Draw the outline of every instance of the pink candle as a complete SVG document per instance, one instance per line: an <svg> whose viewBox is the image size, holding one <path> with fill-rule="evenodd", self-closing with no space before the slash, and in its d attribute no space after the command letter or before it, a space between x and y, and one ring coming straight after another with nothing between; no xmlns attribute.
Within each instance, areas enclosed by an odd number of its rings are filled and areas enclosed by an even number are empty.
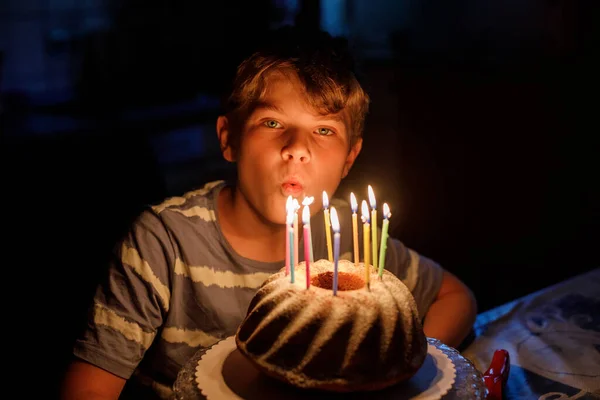
<svg viewBox="0 0 600 400"><path fill-rule="evenodd" d="M303 208L302 217L303 222L304 240L304 255L306 271L306 288L309 289L310 285L310 273L311 251L311 243L310 212L309 208L306 204Z"/></svg>
<svg viewBox="0 0 600 400"><path fill-rule="evenodd" d="M287 225L286 228L286 235L285 233L286 241L285 260L285 272L286 276L289 274L290 270L290 247L289 236L287 233Z"/></svg>
<svg viewBox="0 0 600 400"><path fill-rule="evenodd" d="M288 226L290 223L289 221L291 213L292 205L292 197L290 194L286 202L286 224L285 235L286 239L285 246L285 271L286 277L290 272L290 240L288 232Z"/></svg>

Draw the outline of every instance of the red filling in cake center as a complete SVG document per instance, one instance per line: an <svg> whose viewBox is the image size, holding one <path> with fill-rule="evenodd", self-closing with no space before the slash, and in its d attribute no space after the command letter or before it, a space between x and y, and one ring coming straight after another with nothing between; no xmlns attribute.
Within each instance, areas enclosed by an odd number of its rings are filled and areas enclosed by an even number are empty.
<svg viewBox="0 0 600 400"><path fill-rule="evenodd" d="M356 290L361 289L365 287L365 280L361 277L355 274L343 272L338 272L338 290L341 291ZM328 271L317 275L311 278L311 285L321 288L326 289L332 290L333 286L333 272Z"/></svg>

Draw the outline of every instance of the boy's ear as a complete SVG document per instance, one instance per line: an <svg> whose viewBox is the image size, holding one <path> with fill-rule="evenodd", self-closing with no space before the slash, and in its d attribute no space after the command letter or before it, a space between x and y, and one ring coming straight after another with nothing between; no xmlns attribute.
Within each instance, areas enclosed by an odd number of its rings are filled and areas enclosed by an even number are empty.
<svg viewBox="0 0 600 400"><path fill-rule="evenodd" d="M231 144L231 126L230 122L226 116L220 115L217 120L216 128L221 151L225 159L230 162L235 162L235 157L234 150Z"/></svg>
<svg viewBox="0 0 600 400"><path fill-rule="evenodd" d="M358 138L355 143L351 148L346 159L343 171L342 178L342 179L346 177L360 152L362 148L362 144L363 140L362 138Z"/></svg>

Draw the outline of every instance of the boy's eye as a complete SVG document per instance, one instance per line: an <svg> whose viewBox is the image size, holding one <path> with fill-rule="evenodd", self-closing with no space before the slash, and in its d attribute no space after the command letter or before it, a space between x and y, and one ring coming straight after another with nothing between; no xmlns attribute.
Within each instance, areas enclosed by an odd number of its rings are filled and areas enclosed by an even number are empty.
<svg viewBox="0 0 600 400"><path fill-rule="evenodd" d="M333 133L333 131L331 129L327 128L318 128L316 131L319 135L326 136L332 135Z"/></svg>
<svg viewBox="0 0 600 400"><path fill-rule="evenodd" d="M264 122L265 125L270 128L280 128L281 126L281 125L278 121L274 120L268 120Z"/></svg>

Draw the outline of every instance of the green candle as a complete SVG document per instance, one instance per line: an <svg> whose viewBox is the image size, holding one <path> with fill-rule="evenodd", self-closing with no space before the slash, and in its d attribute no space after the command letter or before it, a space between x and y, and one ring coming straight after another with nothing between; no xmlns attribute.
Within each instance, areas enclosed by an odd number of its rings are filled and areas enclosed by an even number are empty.
<svg viewBox="0 0 600 400"><path fill-rule="evenodd" d="M378 271L379 278L381 278L383 273L385 261L385 254L387 246L389 219L391 217L391 213L388 205L384 202L383 209L383 216L382 233L380 246Z"/></svg>

